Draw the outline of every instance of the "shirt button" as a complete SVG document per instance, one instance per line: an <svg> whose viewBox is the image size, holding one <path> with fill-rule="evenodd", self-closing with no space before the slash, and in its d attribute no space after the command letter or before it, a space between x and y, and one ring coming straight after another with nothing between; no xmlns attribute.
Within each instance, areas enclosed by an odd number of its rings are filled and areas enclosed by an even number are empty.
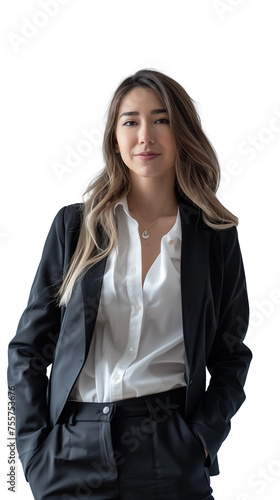
<svg viewBox="0 0 280 500"><path fill-rule="evenodd" d="M103 414L107 415L110 411L110 408L107 406L106 405L103 409Z"/></svg>
<svg viewBox="0 0 280 500"><path fill-rule="evenodd" d="M168 243L169 245L173 245L174 241L173 240L169 240Z"/></svg>
<svg viewBox="0 0 280 500"><path fill-rule="evenodd" d="M134 352L134 348L132 345L129 349L130 352Z"/></svg>
<svg viewBox="0 0 280 500"><path fill-rule="evenodd" d="M140 305L136 305L136 310L139 312L141 310L141 306Z"/></svg>
<svg viewBox="0 0 280 500"><path fill-rule="evenodd" d="M115 378L117 380L119 380L121 376L120 373L116 373Z"/></svg>

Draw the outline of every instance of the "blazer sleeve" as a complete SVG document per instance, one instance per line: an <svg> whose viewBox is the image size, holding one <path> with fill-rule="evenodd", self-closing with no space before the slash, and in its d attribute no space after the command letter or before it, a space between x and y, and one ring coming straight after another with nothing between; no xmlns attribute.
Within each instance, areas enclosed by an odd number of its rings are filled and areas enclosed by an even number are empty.
<svg viewBox="0 0 280 500"><path fill-rule="evenodd" d="M208 388L191 418L190 424L193 430L199 437L208 452L207 466L211 466L222 443L230 431L230 420L245 400L244 386L252 355L251 351L243 342L248 327L249 317L249 308L245 276L242 257L239 244L237 230L235 226L229 230L221 230L219 235L222 240L223 256L223 282L220 301L219 317L215 336L207 362L207 367L211 376Z"/></svg>
<svg viewBox="0 0 280 500"><path fill-rule="evenodd" d="M53 361L54 353L59 334L62 315L64 308L59 308L55 296L62 277L71 257L69 249L72 245L66 244L66 240L73 240L73 250L75 242L73 237L75 226L72 216L75 212L77 218L79 203L60 209L53 221L45 243L41 259L31 289L27 306L20 319L15 337L11 341L8 348L8 384L15 387L16 440L18 452L24 468L30 458L49 432L49 416L47 396L48 381L47 368Z"/></svg>

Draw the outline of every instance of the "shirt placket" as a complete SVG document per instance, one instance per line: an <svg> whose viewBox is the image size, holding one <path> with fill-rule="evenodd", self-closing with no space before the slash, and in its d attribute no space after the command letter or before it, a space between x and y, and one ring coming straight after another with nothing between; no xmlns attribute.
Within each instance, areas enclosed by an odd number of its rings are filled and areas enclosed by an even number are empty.
<svg viewBox="0 0 280 500"><path fill-rule="evenodd" d="M129 310L129 327L128 332L124 332L127 336L127 345L124 354L115 367L112 373L111 380L111 396L112 400L122 399L124 395L124 387L126 370L135 360L137 356L141 334L143 315L143 302L142 279L141 252L141 245L138 232L138 227L137 222L129 219L130 231L130 235L133 240L133 245L129 245L129 250L127 258L127 271L125 280L127 307Z"/></svg>

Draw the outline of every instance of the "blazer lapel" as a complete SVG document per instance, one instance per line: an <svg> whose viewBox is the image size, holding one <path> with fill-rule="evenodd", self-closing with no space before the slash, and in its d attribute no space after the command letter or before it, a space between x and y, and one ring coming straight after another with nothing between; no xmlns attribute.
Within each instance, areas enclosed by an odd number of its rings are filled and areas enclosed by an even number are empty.
<svg viewBox="0 0 280 500"><path fill-rule="evenodd" d="M183 327L186 355L186 383L190 384L190 375L194 361L195 352L199 341L199 324L203 316L203 309L205 305L205 291L207 280L208 245L205 236L205 223L200 218L200 213L199 209L185 203L179 204L182 226L181 274L182 305Z"/></svg>
<svg viewBox="0 0 280 500"><path fill-rule="evenodd" d="M52 387L60 386L60 392L51 389L52 394L50 411L53 422L56 422L75 382L81 370L87 356L95 325L100 297L102 282L105 269L106 257L87 271L83 277L77 281L70 300L67 306L63 320L57 348L57 354L54 368L52 372L51 383Z"/></svg>
<svg viewBox="0 0 280 500"><path fill-rule="evenodd" d="M84 307L84 318L85 340L85 357L87 355L92 338L93 332L95 325L99 304L102 284L104 275L107 258L105 258L96 264L86 273L82 282L82 292Z"/></svg>

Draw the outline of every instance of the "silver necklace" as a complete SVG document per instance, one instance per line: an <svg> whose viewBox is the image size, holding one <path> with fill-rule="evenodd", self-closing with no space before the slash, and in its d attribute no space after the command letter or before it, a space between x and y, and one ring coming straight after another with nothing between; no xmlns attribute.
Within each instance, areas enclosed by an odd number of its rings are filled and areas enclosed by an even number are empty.
<svg viewBox="0 0 280 500"><path fill-rule="evenodd" d="M143 225L138 216L138 220L140 224L144 229L144 232L143 230L142 235L143 239L148 239L150 236L148 229L156 223L162 216L159 216L153 223L146 227ZM131 209L130 212L136 218L135 214L134 214ZM174 209L176 206L175 204Z"/></svg>

